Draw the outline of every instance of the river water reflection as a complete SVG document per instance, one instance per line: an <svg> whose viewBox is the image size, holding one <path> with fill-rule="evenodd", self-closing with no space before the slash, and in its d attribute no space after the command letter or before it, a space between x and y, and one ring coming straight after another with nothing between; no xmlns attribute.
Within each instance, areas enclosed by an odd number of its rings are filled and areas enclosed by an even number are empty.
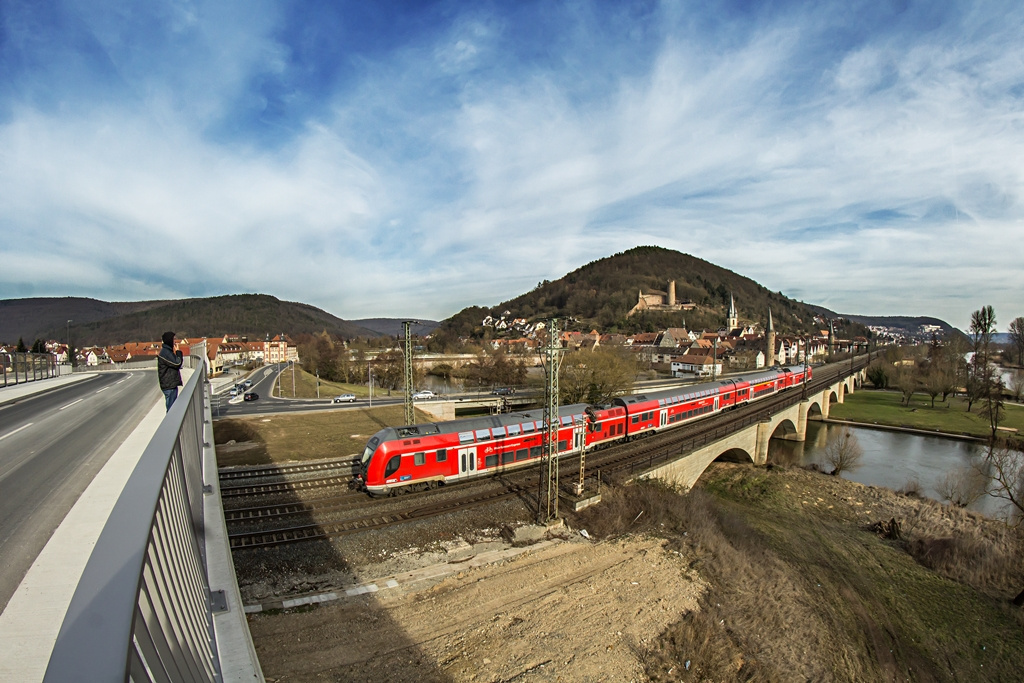
<svg viewBox="0 0 1024 683"><path fill-rule="evenodd" d="M841 473L844 478L864 484L899 490L912 480L919 482L923 495L941 501L936 489L946 474L971 465L972 459L984 455L985 447L981 443L856 427L850 427L864 452L861 466L854 471ZM818 461L831 430L841 429L840 425L810 421L807 426L806 442L795 442L771 439L769 450L769 462L806 465ZM1002 507L1002 501L984 495L969 508L991 515L997 514Z"/></svg>

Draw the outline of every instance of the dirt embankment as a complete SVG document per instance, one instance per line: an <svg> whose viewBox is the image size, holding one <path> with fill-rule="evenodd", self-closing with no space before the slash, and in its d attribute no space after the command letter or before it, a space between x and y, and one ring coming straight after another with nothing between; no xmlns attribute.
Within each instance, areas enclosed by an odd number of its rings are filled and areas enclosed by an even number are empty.
<svg viewBox="0 0 1024 683"><path fill-rule="evenodd" d="M569 518L565 538L493 564L460 569L420 588L381 590L311 607L252 615L250 623L265 674L270 681L336 680L443 681L544 681L1017 680L1024 667L1024 616L1007 602L1024 582L1020 538L1001 524L963 511L805 471L715 465L698 488L685 496L651 483L606 491L604 503ZM479 535L478 521L466 519L462 530L446 521L448 533ZM386 578L387 562L372 567L354 567L353 574ZM399 554L402 559L401 570L409 569L410 554ZM584 539L577 530L586 528L593 540ZM381 548L394 540L379 538Z"/></svg>

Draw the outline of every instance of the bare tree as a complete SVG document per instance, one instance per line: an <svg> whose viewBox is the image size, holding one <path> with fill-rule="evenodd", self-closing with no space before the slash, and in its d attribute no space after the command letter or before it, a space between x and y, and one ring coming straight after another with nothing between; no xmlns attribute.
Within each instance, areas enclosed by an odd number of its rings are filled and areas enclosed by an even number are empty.
<svg viewBox="0 0 1024 683"><path fill-rule="evenodd" d="M963 467L948 472L943 479L936 483L936 490L942 499L948 501L954 506L963 508L968 506L986 493L986 485L987 477L975 467Z"/></svg>
<svg viewBox="0 0 1024 683"><path fill-rule="evenodd" d="M1008 329L1012 346L1016 349L1017 355L1017 365L1024 365L1024 317L1016 317L1010 324Z"/></svg>
<svg viewBox="0 0 1024 683"><path fill-rule="evenodd" d="M990 444L986 456L978 465L978 472L991 481L988 492L992 496L1008 502L1011 510L1010 523L1019 528L1024 524L1024 452L1014 448L1006 440L993 440ZM1013 604L1020 607L1024 606L1024 589L1013 599Z"/></svg>
<svg viewBox="0 0 1024 683"><path fill-rule="evenodd" d="M912 368L904 365L901 365L895 368L894 376L890 379L890 384L899 389L902 394L902 402L908 406L913 394L920 389L919 380L917 374Z"/></svg>
<svg viewBox="0 0 1024 683"><path fill-rule="evenodd" d="M1020 371L1015 371L1010 375L1009 389L1011 394L1018 403L1024 395L1024 372Z"/></svg>
<svg viewBox="0 0 1024 683"><path fill-rule="evenodd" d="M837 476L844 471L851 471L860 466L863 455L863 450L858 440L848 427L843 426L836 430L830 430L827 442L821 457L823 464L831 467L831 474Z"/></svg>

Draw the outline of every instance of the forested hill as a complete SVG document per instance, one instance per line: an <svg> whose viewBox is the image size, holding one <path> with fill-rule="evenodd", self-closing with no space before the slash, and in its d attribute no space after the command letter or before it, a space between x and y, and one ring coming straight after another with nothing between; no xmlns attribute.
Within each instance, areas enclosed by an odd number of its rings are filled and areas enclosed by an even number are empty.
<svg viewBox="0 0 1024 683"><path fill-rule="evenodd" d="M820 328L814 321L815 311L808 305L767 289L750 279L690 255L659 247L644 246L592 262L553 282L543 281L532 291L490 308L469 307L443 323L445 331L465 336L480 331L480 322L487 313L498 318L507 310L512 318L526 318L532 321L555 317L564 320L575 319L572 328L612 332L652 331L672 326L686 327L693 330L717 329L726 323L730 294L734 295L740 323L766 324L770 307L777 332L784 333L811 332ZM626 318L627 314L637 303L639 292L666 291L671 280L676 281L676 299L680 302L689 300L696 304L695 310L676 313L646 313ZM855 325L847 333L864 334L862 327Z"/></svg>
<svg viewBox="0 0 1024 683"><path fill-rule="evenodd" d="M302 303L282 301L270 295L244 294L167 301L109 302L77 297L16 299L0 301L0 343L14 343L22 337L29 346L36 339L67 340L67 321L71 319L70 332L76 346L105 345L136 341L158 340L163 332L170 330L187 337L215 337L231 333L246 336L254 340L283 333L290 335L325 332L346 338L380 336L378 333L345 321L315 307Z"/></svg>

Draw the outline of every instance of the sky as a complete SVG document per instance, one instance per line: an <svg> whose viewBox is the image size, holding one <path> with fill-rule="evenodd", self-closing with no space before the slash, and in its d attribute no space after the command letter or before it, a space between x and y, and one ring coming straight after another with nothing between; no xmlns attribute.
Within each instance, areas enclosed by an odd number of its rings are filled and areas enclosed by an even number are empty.
<svg viewBox="0 0 1024 683"><path fill-rule="evenodd" d="M1024 311L1024 7L1018 2L584 2L195 1L0 0L0 297L85 296L116 302L260 292L317 306L341 318L397 317L441 320L470 305L495 305L588 263L643 244L677 249L737 272L788 296L848 314L935 316L966 329L971 311L992 304L1001 330Z"/></svg>

